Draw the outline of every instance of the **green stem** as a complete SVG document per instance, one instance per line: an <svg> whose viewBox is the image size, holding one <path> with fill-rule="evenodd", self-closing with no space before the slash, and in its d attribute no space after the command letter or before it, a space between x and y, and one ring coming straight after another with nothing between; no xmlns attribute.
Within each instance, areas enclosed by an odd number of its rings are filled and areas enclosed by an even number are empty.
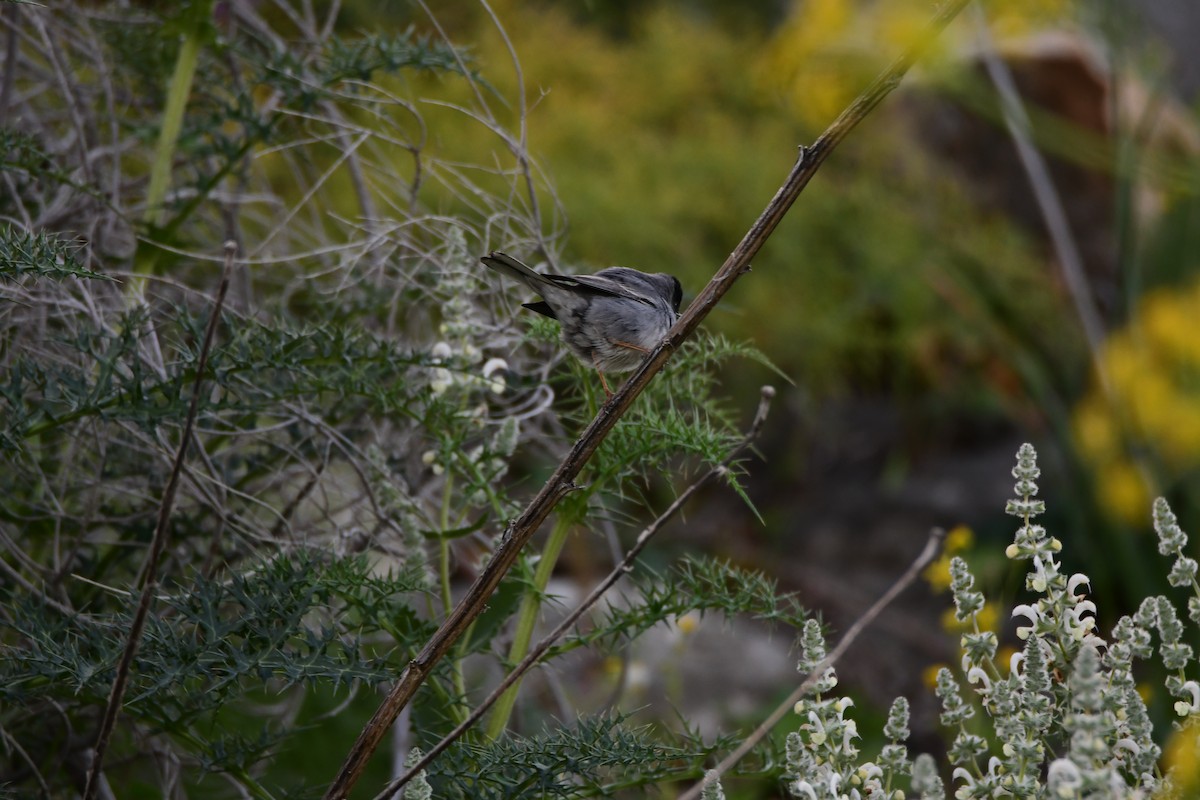
<svg viewBox="0 0 1200 800"><path fill-rule="evenodd" d="M185 22L185 31L169 86L153 163L150 172L143 222L151 228L160 226L165 214L164 203L170 180L175 152L194 78L202 45L206 37L208 21L211 16L212 0L201 0L194 5ZM158 250L142 248L135 261L134 270L139 276L153 274ZM143 281L139 280L133 282L133 290L140 296Z"/></svg>
<svg viewBox="0 0 1200 800"><path fill-rule="evenodd" d="M533 585L525 595L520 608L513 640L508 659L511 665L521 661L527 654L545 590L570 531L576 520L575 514L564 514L559 515L542 552L533 577ZM490 739L496 739L507 726L521 684L518 680L497 701L489 718L485 734Z"/></svg>
<svg viewBox="0 0 1200 800"><path fill-rule="evenodd" d="M453 609L453 600L450 576L450 540L444 537L439 540L439 573L443 616L448 617ZM461 660L455 660L452 668L453 678L457 699L451 710L452 715L458 722L465 717L466 711L462 704L466 694L465 679L462 669ZM451 529L450 515L453 492L453 472L447 471L443 492L440 516L440 529L443 533Z"/></svg>
<svg viewBox="0 0 1200 800"><path fill-rule="evenodd" d="M448 471L444 483L439 525L440 530L444 537L439 540L439 567L443 612L444 616L449 616L453 608L450 578L450 541L444 535L450 528L449 518L451 501L453 490L453 473Z"/></svg>

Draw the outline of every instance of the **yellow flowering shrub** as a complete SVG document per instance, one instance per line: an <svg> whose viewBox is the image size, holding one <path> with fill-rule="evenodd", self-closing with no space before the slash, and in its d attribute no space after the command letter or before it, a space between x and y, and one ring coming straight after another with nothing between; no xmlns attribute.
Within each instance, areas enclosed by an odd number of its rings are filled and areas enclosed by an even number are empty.
<svg viewBox="0 0 1200 800"><path fill-rule="evenodd" d="M759 66L758 81L765 88L786 95L798 113L812 125L825 126L898 54L919 40L930 18L930 4L905 0L795 0L789 18L779 27ZM1069 15L1071 5L1068 0L1016 0L988 6L993 31L1000 36L1022 35L1060 22ZM933 50L923 60L921 69L936 69L939 63L962 43L972 41L972 27L961 23L931 43Z"/></svg>
<svg viewBox="0 0 1200 800"><path fill-rule="evenodd" d="M1196 334L1196 321L1200 316L1200 280L1186 287L1163 287L1146 294L1128 326L1110 335L1099 357L1111 388L1111 398L1097 384L1075 407L1072 423L1075 442L1085 462L1092 467L1098 498L1105 509L1132 524L1142 524L1152 491L1145 481L1149 470L1159 470L1167 481L1200 466L1200 338ZM1137 462L1134 453L1148 460Z"/></svg>
<svg viewBox="0 0 1200 800"><path fill-rule="evenodd" d="M1171 776L1170 790L1159 793L1156 797L1193 797L1200 796L1200 725L1188 724L1181 729L1174 731L1165 743L1163 755L1163 770Z"/></svg>

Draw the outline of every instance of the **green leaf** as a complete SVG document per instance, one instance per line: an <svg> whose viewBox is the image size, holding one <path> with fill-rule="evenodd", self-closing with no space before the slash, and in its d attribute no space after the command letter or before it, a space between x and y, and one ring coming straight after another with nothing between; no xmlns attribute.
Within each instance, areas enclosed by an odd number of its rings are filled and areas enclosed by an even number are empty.
<svg viewBox="0 0 1200 800"><path fill-rule="evenodd" d="M115 279L84 267L76 255L81 245L52 234L32 232L4 223L0 228L0 279L12 281L30 274L61 280L70 277L88 278L111 281Z"/></svg>

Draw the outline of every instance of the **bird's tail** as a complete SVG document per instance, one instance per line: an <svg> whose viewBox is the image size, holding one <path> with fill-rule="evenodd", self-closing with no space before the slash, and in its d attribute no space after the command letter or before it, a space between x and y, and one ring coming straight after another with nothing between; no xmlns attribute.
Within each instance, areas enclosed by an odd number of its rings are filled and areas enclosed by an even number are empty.
<svg viewBox="0 0 1200 800"><path fill-rule="evenodd" d="M494 251L480 258L481 262L488 267L509 277L519 281L535 291L540 292L541 286L547 281L544 277L520 261L502 252Z"/></svg>

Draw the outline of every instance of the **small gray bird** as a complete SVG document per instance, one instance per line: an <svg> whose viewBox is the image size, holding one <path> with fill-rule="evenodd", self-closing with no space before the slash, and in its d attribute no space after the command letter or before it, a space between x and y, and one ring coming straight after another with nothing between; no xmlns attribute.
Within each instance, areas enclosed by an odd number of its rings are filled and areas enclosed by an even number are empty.
<svg viewBox="0 0 1200 800"><path fill-rule="evenodd" d="M609 267L591 275L564 276L538 273L516 259L500 251L480 258L484 265L522 283L543 298L540 302L525 303L524 307L559 321L562 327L562 339L574 355L597 368L606 394L612 396L603 373L631 371L660 343L677 318L682 296L682 284L674 277L665 273L649 274L625 267Z"/></svg>

